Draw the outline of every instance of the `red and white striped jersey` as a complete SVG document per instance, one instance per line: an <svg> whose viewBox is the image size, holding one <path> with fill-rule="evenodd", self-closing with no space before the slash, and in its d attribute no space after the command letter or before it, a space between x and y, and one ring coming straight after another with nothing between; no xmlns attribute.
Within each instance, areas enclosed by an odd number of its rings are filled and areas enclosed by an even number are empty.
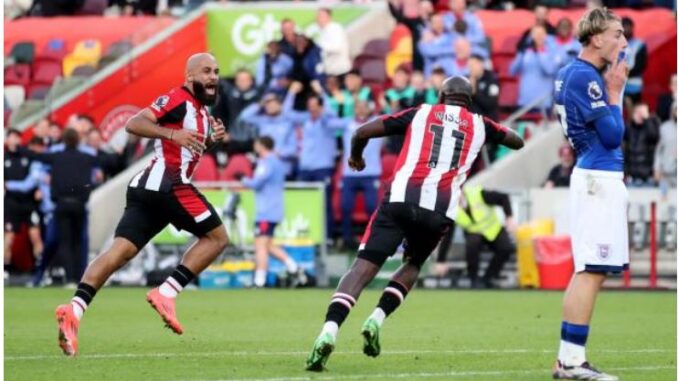
<svg viewBox="0 0 678 381"><path fill-rule="evenodd" d="M167 192L176 184L188 184L202 153L195 153L168 140L156 139L154 143L154 157L149 165L132 179L129 187L137 187L155 191ZM206 107L195 98L185 86L172 89L168 94L159 97L149 108L153 113L162 127L174 129L186 129L196 131L206 137L209 129L209 113Z"/></svg>
<svg viewBox="0 0 678 381"><path fill-rule="evenodd" d="M439 104L435 105L423 105L403 111L395 115L382 117L384 125L388 134L405 133L404 144L398 157L390 187L386 196L389 202L403 202L414 203L425 209L436 211L451 219L455 217L461 188L473 163L485 141L498 142L502 141L506 132L506 128L487 118L459 106Z"/></svg>

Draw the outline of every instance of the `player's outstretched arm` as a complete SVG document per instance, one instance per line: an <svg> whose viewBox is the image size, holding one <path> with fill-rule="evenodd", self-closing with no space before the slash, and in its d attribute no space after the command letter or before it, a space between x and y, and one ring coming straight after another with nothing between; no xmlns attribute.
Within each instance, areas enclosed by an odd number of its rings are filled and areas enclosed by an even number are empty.
<svg viewBox="0 0 678 381"><path fill-rule="evenodd" d="M503 126L487 117L483 117L486 133L486 140L489 141L498 143L512 149L519 149L524 146L524 142L522 138L512 130L510 128Z"/></svg>

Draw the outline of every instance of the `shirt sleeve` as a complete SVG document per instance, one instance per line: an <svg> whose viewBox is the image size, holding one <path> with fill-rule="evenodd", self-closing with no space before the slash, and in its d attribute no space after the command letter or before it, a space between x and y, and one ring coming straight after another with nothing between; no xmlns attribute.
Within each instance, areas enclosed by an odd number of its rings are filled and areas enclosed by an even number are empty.
<svg viewBox="0 0 678 381"><path fill-rule="evenodd" d="M420 107L413 107L392 115L382 116L381 118L387 135L403 135L406 131L411 122L418 111Z"/></svg>
<svg viewBox="0 0 678 381"><path fill-rule="evenodd" d="M507 127L503 126L498 123L487 117L483 117L483 122L485 128L486 142L498 143L502 142L507 132Z"/></svg>
<svg viewBox="0 0 678 381"><path fill-rule="evenodd" d="M257 167L252 178L245 178L241 181L246 187L257 190L261 188L265 184L266 180L270 177L271 171L267 163L260 162Z"/></svg>
<svg viewBox="0 0 678 381"><path fill-rule="evenodd" d="M175 123L182 120L184 118L186 110L185 99L180 96L177 91L172 91L167 94L159 97L151 104L149 108L156 117L160 124L171 123Z"/></svg>
<svg viewBox="0 0 678 381"><path fill-rule="evenodd" d="M610 115L610 113L607 100L603 91L604 85L601 78L593 73L586 71L582 71L574 73L568 87L566 95L570 102L572 102L586 123L590 123L602 117Z"/></svg>

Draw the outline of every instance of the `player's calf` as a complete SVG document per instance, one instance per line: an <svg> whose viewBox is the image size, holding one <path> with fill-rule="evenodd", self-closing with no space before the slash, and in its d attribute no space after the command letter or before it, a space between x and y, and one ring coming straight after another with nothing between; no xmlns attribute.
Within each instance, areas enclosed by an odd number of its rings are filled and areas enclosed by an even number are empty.
<svg viewBox="0 0 678 381"><path fill-rule="evenodd" d="M361 333L364 339L363 351L367 356L376 357L380 354L380 330L385 318L394 312L403 302L409 291L406 286L395 280L391 280L385 289L375 309L368 319L364 322Z"/></svg>

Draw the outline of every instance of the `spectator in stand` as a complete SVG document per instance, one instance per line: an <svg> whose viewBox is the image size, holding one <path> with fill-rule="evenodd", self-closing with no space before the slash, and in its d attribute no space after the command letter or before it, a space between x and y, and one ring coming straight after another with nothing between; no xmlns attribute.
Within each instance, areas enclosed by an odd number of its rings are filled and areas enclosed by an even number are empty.
<svg viewBox="0 0 678 381"><path fill-rule="evenodd" d="M357 70L352 70L345 76L344 81L345 88L343 91L343 112L338 115L342 117L351 117L355 116L355 103L359 101L364 101L370 103L373 109L375 100L371 88L367 86L363 86L362 78Z"/></svg>
<svg viewBox="0 0 678 381"><path fill-rule="evenodd" d="M661 121L668 121L671 117L671 108L675 105L676 101L676 74L673 74L670 78L670 83L669 85L670 89L668 93L661 94L658 98L657 103L657 115Z"/></svg>
<svg viewBox="0 0 678 381"><path fill-rule="evenodd" d="M534 6L533 12L535 19L534 26L540 26L544 27L547 34L551 36L556 35L556 28L553 27L548 20L549 14L549 9L546 5L538 4ZM532 47L532 32L533 26L524 31L517 45L517 51L521 52L528 48Z"/></svg>
<svg viewBox="0 0 678 381"><path fill-rule="evenodd" d="M212 110L214 118L221 119L228 128L229 142L221 147L221 143L216 143L220 146L215 148L217 161L221 165L225 164L223 157L220 152L225 151L227 155L249 152L249 147L245 147L243 144L254 139L256 135L255 131L246 124L239 122L238 117L243 110L250 105L258 102L265 91L265 84L271 81L265 78L261 86L256 86L251 72L246 69L238 69L235 74L233 83L224 79L220 80L218 101ZM265 75L270 78L270 69Z"/></svg>
<svg viewBox="0 0 678 381"><path fill-rule="evenodd" d="M672 104L672 114L671 118L663 123L660 127L660 139L655 151L654 164L654 173L655 179L660 185L662 189L669 188L676 188L677 176L677 163L678 159L677 152L677 142L678 136L676 122L676 104Z"/></svg>
<svg viewBox="0 0 678 381"><path fill-rule="evenodd" d="M87 144L95 150L97 160L102 171L104 179L104 181L113 177L123 170L123 156L105 149L103 139L101 133L98 129L91 129L87 138Z"/></svg>
<svg viewBox="0 0 678 381"><path fill-rule="evenodd" d="M631 119L627 123L624 133L624 158L625 170L628 182L630 186L642 186L653 185L653 164L655 148L659 140L659 121L650 115L649 108L646 104L640 103L633 107Z"/></svg>
<svg viewBox="0 0 678 381"><path fill-rule="evenodd" d="M559 149L559 155L560 163L554 166L550 171L543 188L564 187L569 187L570 183L570 179L575 161L574 153L569 143L565 142Z"/></svg>
<svg viewBox="0 0 678 381"><path fill-rule="evenodd" d="M331 75L340 76L343 80L343 75L351 70L352 63L350 57L348 36L342 25L332 21L331 9L325 8L320 8L317 13L316 21L320 29L319 35L316 41L321 50L322 56L323 71L327 75Z"/></svg>
<svg viewBox="0 0 678 381"><path fill-rule="evenodd" d="M355 131L362 125L372 118L373 112L369 102L359 101L355 105L355 118L344 118L343 144L345 148L343 152L342 161L341 201L342 219L342 238L345 247L354 249L358 246L353 234L352 216L358 192L362 192L365 202L366 213L371 216L377 206L378 191L380 184L379 179L382 170L381 163L382 138L370 139L363 154L366 166L363 171L357 172L349 168L348 161L350 155L351 139Z"/></svg>
<svg viewBox="0 0 678 381"><path fill-rule="evenodd" d="M303 85L304 91L296 96L295 109L300 110L305 109L307 96L312 95L310 84L313 80L324 81L324 75L321 70L321 61L322 61L320 48L312 41L302 34L298 34L296 41L296 52L293 58L294 64L290 77L291 80L299 82Z"/></svg>
<svg viewBox="0 0 678 381"><path fill-rule="evenodd" d="M556 37L553 39L558 61L560 67L565 66L577 57L582 47L580 42L573 36L573 24L569 18L564 17L558 21L556 29Z"/></svg>
<svg viewBox="0 0 678 381"><path fill-rule="evenodd" d="M49 119L41 119L33 128L33 137L37 137L42 141L44 145L49 145L50 143L49 131L51 123Z"/></svg>
<svg viewBox="0 0 678 381"><path fill-rule="evenodd" d="M392 87L385 91L382 97L382 108L386 114L391 114L396 113L407 108L412 107L414 94L414 89L409 85L410 79L410 75L408 70L402 66L397 68L392 79Z"/></svg>
<svg viewBox="0 0 678 381"><path fill-rule="evenodd" d="M532 28L531 39L531 46L518 54L512 63L509 70L511 75L519 76L519 89L518 106L522 107L530 104L544 97L544 100L532 109L550 110L552 101L553 86L558 67L553 49L546 42L547 35L546 30L543 26L537 25Z"/></svg>
<svg viewBox="0 0 678 381"><path fill-rule="evenodd" d="M320 87L320 93L325 95L325 99L327 102L327 107L339 116L343 117L346 115L343 115L344 111L343 105L345 100L344 95L341 88L341 84L338 77L334 76L327 76L325 82L325 88ZM340 111L340 105L342 106Z"/></svg>
<svg viewBox="0 0 678 381"><path fill-rule="evenodd" d="M628 79L625 87L624 94L627 104L628 109L630 109L629 101L633 104L640 102L643 85L642 77L647 66L648 55L645 43L641 40L634 37L634 23L632 19L627 17L622 17L622 24L628 44L626 58L629 69Z"/></svg>
<svg viewBox="0 0 678 381"><path fill-rule="evenodd" d="M337 153L336 132L342 128L344 122L330 110L323 107L323 99L318 93L307 98L307 112L300 112L287 108L285 114L296 123L302 126L301 152L299 158L299 172L298 181L322 182L326 184L326 201L327 237L331 239L333 232L333 218L331 204L331 197L333 186L333 177ZM302 85L294 82L290 87L288 96L291 100L286 100L286 104L291 104L294 98L302 89Z"/></svg>
<svg viewBox="0 0 678 381"><path fill-rule="evenodd" d="M49 139L49 146L61 143L62 131L61 127L57 124L53 122L52 122L49 127L49 131L48 135Z"/></svg>
<svg viewBox="0 0 678 381"><path fill-rule="evenodd" d="M257 65L256 78L256 82L257 86L263 86L269 91L273 91L279 94L283 95L289 85L289 76L294 64L292 58L281 51L277 41L270 41L267 45L264 55L260 59ZM270 69L270 76L266 74ZM269 83L264 81L269 78Z"/></svg>
<svg viewBox="0 0 678 381"><path fill-rule="evenodd" d="M473 91L472 106L472 111L489 118L493 120L498 120L499 116L499 108L498 104L499 92L499 82L494 72L485 68L485 61L482 56L474 54L470 57L468 62L469 74L469 79L471 83Z"/></svg>
<svg viewBox="0 0 678 381"><path fill-rule="evenodd" d="M268 136L272 138L274 142L275 151L283 162L283 166L286 176L291 176L294 174L297 161L297 140L294 122L290 115L293 110L294 97L288 93L283 106L278 95L271 93L264 96L260 104L253 104L247 107L240 115L240 121L254 126L258 132L258 136ZM251 151L253 142L250 140L247 151Z"/></svg>
<svg viewBox="0 0 678 381"><path fill-rule="evenodd" d="M418 43L422 40L422 35L426 29L427 23L434 11L432 3L426 0L419 1L417 13L413 15L406 15L402 5L402 0L388 0L388 6L390 11L396 22L405 25L410 31L412 38L412 49L413 55L412 60L413 70L425 71L425 61L423 56L420 51Z"/></svg>
<svg viewBox="0 0 678 381"><path fill-rule="evenodd" d="M439 62L441 66L445 71L445 72L448 77L457 75L462 76L468 76L469 72L468 61L472 51L471 43L465 38L456 38L454 41L454 56L449 56Z"/></svg>
<svg viewBox="0 0 678 381"><path fill-rule="evenodd" d="M477 16L466 9L466 0L450 0L449 5L450 11L444 14L444 18L445 26L447 30L451 31L455 29L455 23L459 20L463 20L466 24L467 29L465 35L469 42L475 46L485 46L486 40L484 29L480 20Z"/></svg>
<svg viewBox="0 0 678 381"><path fill-rule="evenodd" d="M430 27L421 33L421 39L418 44L418 49L424 60L424 72L426 77L430 76L432 70L436 67L444 67L443 60L448 60L454 55L453 46L454 36L445 30L444 17L440 14L431 15Z"/></svg>
<svg viewBox="0 0 678 381"><path fill-rule="evenodd" d="M443 82L447 78L444 69L439 67L433 69L431 75L428 80L429 80L430 86L437 96L442 87Z"/></svg>
<svg viewBox="0 0 678 381"><path fill-rule="evenodd" d="M423 74L419 71L414 71L410 78L410 86L414 91L412 105L414 107L425 103L433 105L438 103L438 96L435 90L428 86Z"/></svg>
<svg viewBox="0 0 678 381"><path fill-rule="evenodd" d="M4 197L4 256L5 272L11 264L12 251L11 250L16 233L20 232L23 225L27 225L35 259L42 251L42 241L40 231L40 221L37 212L37 205L35 195L37 187L19 188L7 187L8 182L25 180L30 175L31 161L25 150L20 147L21 141L21 133L15 129L7 129L5 142L4 173L5 188Z"/></svg>
<svg viewBox="0 0 678 381"><path fill-rule="evenodd" d="M294 56L296 52L296 24L292 19L286 18L281 21L281 33L282 37L278 42L279 47L282 52L290 57Z"/></svg>

